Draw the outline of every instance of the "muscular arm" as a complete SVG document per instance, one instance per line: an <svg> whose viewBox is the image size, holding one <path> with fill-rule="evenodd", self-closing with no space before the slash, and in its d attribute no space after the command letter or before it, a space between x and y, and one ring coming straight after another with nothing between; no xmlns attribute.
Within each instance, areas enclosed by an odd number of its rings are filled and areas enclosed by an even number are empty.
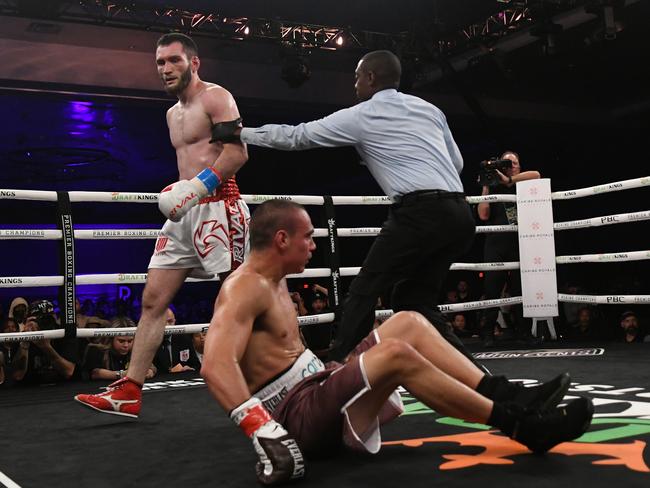
<svg viewBox="0 0 650 488"><path fill-rule="evenodd" d="M253 275L241 274L225 282L218 296L213 317L206 338L201 373L211 393L227 413L250 398L251 395L239 363L247 348L249 339L252 333L254 321L268 306L268 295L259 279Z"/></svg>
<svg viewBox="0 0 650 488"><path fill-rule="evenodd" d="M258 128L242 128L240 135L241 140L254 145L283 150L302 150L317 147L324 147L347 146L356 144L362 138L357 106L340 110L322 119L300 124L295 126L285 125L268 124Z"/></svg>
<svg viewBox="0 0 650 488"><path fill-rule="evenodd" d="M221 122L234 120L240 117L236 103L232 95L226 90L218 86L214 86L207 89L202 99L205 110L210 119L212 124ZM212 166L223 176L224 180L228 179L235 175L240 168L247 162L248 156L246 144L242 142L223 143L223 150Z"/></svg>

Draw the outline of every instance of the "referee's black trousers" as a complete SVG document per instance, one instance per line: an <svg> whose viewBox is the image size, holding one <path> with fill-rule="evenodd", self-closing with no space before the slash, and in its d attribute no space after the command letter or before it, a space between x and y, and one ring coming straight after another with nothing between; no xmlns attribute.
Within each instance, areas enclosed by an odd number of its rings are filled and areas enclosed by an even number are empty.
<svg viewBox="0 0 650 488"><path fill-rule="evenodd" d="M418 312L425 316L450 343L476 364L472 356L455 334L442 313L437 309L438 299L451 263L470 249L475 234L475 222L464 194L432 190L426 190L407 194L390 207L388 219L384 223L366 258L358 275L352 282L344 305L342 317L330 355L330 359L341 361L372 329L377 299L392 286L391 305L395 312L406 310Z"/></svg>

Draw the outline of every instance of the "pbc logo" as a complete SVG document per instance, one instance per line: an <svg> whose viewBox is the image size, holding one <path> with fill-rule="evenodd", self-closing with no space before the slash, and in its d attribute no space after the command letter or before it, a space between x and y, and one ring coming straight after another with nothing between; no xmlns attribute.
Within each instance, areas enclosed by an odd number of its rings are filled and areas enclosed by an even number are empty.
<svg viewBox="0 0 650 488"><path fill-rule="evenodd" d="M194 234L194 246L201 258L204 259L216 246L219 241L224 247L228 248L228 235L222 223L221 225L217 220L204 221Z"/></svg>

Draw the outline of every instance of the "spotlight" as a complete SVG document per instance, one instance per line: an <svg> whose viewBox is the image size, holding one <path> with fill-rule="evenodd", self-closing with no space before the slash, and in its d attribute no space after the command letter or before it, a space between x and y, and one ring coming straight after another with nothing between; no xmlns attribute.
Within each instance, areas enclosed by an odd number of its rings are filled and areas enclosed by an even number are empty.
<svg viewBox="0 0 650 488"><path fill-rule="evenodd" d="M248 36L250 33L250 28L249 26L245 26L243 30L243 34L246 36Z"/></svg>
<svg viewBox="0 0 650 488"><path fill-rule="evenodd" d="M339 35L336 39L335 44L340 47L343 46L344 42L344 41L343 37Z"/></svg>

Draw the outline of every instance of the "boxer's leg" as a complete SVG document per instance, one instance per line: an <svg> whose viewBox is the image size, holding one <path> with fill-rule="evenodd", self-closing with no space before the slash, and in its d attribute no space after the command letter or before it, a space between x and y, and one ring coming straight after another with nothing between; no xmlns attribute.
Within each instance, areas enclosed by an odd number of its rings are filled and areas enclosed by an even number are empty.
<svg viewBox="0 0 650 488"><path fill-rule="evenodd" d="M156 352L163 339L165 322L165 313L173 298L189 273L192 269L149 269L146 286L143 293L141 317L139 321L128 370L127 376L136 382L143 383L147 370L151 365Z"/></svg>

